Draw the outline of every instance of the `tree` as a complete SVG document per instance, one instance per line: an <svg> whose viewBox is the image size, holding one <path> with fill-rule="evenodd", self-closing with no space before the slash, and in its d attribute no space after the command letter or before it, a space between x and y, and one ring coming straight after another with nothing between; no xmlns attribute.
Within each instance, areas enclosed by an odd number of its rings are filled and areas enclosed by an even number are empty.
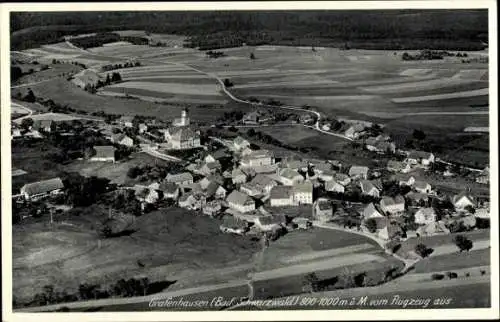
<svg viewBox="0 0 500 322"><path fill-rule="evenodd" d="M454 241L457 247L459 248L460 252L464 251L464 250L468 251L473 248L473 242L469 239L466 237L462 235L457 235L454 239Z"/></svg>
<svg viewBox="0 0 500 322"><path fill-rule="evenodd" d="M11 66L11 82L13 82L20 78L23 74L22 69L18 66Z"/></svg>
<svg viewBox="0 0 500 322"><path fill-rule="evenodd" d="M475 209L472 205L468 205L465 207L465 211L466 209L469 213L474 214L475 214Z"/></svg>
<svg viewBox="0 0 500 322"><path fill-rule="evenodd" d="M33 103L36 101L36 97L32 90L30 89L29 89L27 94L24 98L25 101Z"/></svg>
<svg viewBox="0 0 500 322"><path fill-rule="evenodd" d="M413 138L420 141L424 140L426 136L424 132L420 130L416 129L414 129L413 134L412 133Z"/></svg>
<svg viewBox="0 0 500 322"><path fill-rule="evenodd" d="M247 133L248 136L253 137L256 133L255 129L252 128L248 130Z"/></svg>
<svg viewBox="0 0 500 322"><path fill-rule="evenodd" d="M24 118L21 122L21 127L26 130L29 130L30 127L33 126L34 122L33 119L29 118Z"/></svg>
<svg viewBox="0 0 500 322"><path fill-rule="evenodd" d="M107 85L111 84L111 79L109 74L107 74L106 77L105 84Z"/></svg>
<svg viewBox="0 0 500 322"><path fill-rule="evenodd" d="M318 284L319 280L316 274L314 273L309 273L304 277L303 290L305 292L309 292L311 293L317 291L318 287Z"/></svg>
<svg viewBox="0 0 500 322"><path fill-rule="evenodd" d="M425 258L429 256L433 251L433 249L429 248L425 245L421 243L420 243L415 246L415 252L420 256L423 258Z"/></svg>
<svg viewBox="0 0 500 322"><path fill-rule="evenodd" d="M366 228L372 233L375 233L377 229L377 223L375 219L373 218L371 218L367 220L366 219L365 224Z"/></svg>
<svg viewBox="0 0 500 322"><path fill-rule="evenodd" d="M250 59L254 60L255 59L257 58L255 57L254 53L251 53L250 55Z"/></svg>
<svg viewBox="0 0 500 322"><path fill-rule="evenodd" d="M233 86L234 85L230 80L226 78L223 83L224 83L224 86L228 88Z"/></svg>

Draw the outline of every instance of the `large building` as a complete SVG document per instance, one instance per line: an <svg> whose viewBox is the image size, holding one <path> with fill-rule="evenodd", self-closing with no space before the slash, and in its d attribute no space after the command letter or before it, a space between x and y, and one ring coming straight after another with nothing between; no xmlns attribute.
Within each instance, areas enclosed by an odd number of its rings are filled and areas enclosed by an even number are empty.
<svg viewBox="0 0 500 322"><path fill-rule="evenodd" d="M176 127L168 129L165 133L165 140L170 143L170 144L173 149L187 149L196 148L201 146L200 137L196 132L187 127Z"/></svg>
<svg viewBox="0 0 500 322"><path fill-rule="evenodd" d="M251 167L269 165L274 164L274 158L272 152L271 152L267 150L256 150L249 154L242 157L240 163L241 163L241 167Z"/></svg>
<svg viewBox="0 0 500 322"><path fill-rule="evenodd" d="M176 118L172 123L172 125L176 127L180 127L189 126L190 124L190 119L187 114L187 110L185 109L184 109L181 114L181 118Z"/></svg>
<svg viewBox="0 0 500 322"><path fill-rule="evenodd" d="M60 178L52 178L54 179L45 180L26 184L20 189L20 193L28 200L34 200L45 197L51 194L54 195L60 193L64 188L64 184Z"/></svg>

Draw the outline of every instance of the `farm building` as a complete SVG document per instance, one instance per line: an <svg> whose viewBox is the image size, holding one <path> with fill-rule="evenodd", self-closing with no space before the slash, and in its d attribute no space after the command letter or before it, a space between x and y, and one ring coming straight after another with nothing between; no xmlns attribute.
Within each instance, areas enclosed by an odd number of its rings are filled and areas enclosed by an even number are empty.
<svg viewBox="0 0 500 322"><path fill-rule="evenodd" d="M241 151L250 146L250 142L240 136L237 136L232 142L233 146L236 151Z"/></svg>
<svg viewBox="0 0 500 322"><path fill-rule="evenodd" d="M209 202L207 202L204 206L203 204L202 211L203 213L210 216L214 216L221 212L221 208L222 210L222 205L220 200L214 200Z"/></svg>
<svg viewBox="0 0 500 322"><path fill-rule="evenodd" d="M231 173L231 177L233 184L240 184L246 182L247 178L246 174L240 169L238 168L234 168Z"/></svg>
<svg viewBox="0 0 500 322"><path fill-rule="evenodd" d="M242 167L253 167L258 166L269 165L274 164L274 158L272 152L268 150L256 150L258 151L253 151L249 154L242 157L240 163Z"/></svg>
<svg viewBox="0 0 500 322"><path fill-rule="evenodd" d="M358 178L367 179L368 175L369 168L365 166L357 166L353 165L349 170L349 176L352 178Z"/></svg>
<svg viewBox="0 0 500 322"><path fill-rule="evenodd" d="M434 162L435 161L435 157L433 153L422 151L411 151L408 155L406 159L406 161L410 164L415 165L420 164L423 166L427 166Z"/></svg>
<svg viewBox="0 0 500 322"><path fill-rule="evenodd" d="M432 208L420 208L415 214L415 223L421 225L425 225L436 222L437 218L436 211Z"/></svg>
<svg viewBox="0 0 500 322"><path fill-rule="evenodd" d="M192 192L188 192L180 197L178 203L179 207L191 210L200 210L205 203L205 200L203 196L197 193Z"/></svg>
<svg viewBox="0 0 500 322"><path fill-rule="evenodd" d="M296 171L300 170L302 171L306 171L308 167L308 162L304 160L289 159L287 158L285 159L284 159L280 162L280 166L283 168L288 168Z"/></svg>
<svg viewBox="0 0 500 322"><path fill-rule="evenodd" d="M87 85L92 86L96 86L100 79L102 82L104 78L94 71L90 69L85 69L80 72L79 73L74 75L71 81L77 86L81 88L85 88Z"/></svg>
<svg viewBox="0 0 500 322"><path fill-rule="evenodd" d="M55 130L56 128L56 123L52 120L36 120L33 122L32 129L41 132L45 132L49 133Z"/></svg>
<svg viewBox="0 0 500 322"><path fill-rule="evenodd" d="M140 123L138 126L138 130L140 134L142 134L146 132L147 132L148 128L148 126L144 123Z"/></svg>
<svg viewBox="0 0 500 322"><path fill-rule="evenodd" d="M348 185L351 181L351 179L348 175L341 173L336 173L334 177L334 180L340 184L344 186Z"/></svg>
<svg viewBox="0 0 500 322"><path fill-rule="evenodd" d="M279 185L281 186L276 186L271 189L270 194L270 202L271 206L288 206L293 205L295 204L294 199L293 192L293 188L290 186L283 186Z"/></svg>
<svg viewBox="0 0 500 322"><path fill-rule="evenodd" d="M325 182L325 190L331 192L344 193L345 191L345 189L343 185L334 180L330 180Z"/></svg>
<svg viewBox="0 0 500 322"><path fill-rule="evenodd" d="M352 139L355 139L359 137L362 131L364 131L365 127L365 125L361 124L353 124L347 128L344 133L345 136Z"/></svg>
<svg viewBox="0 0 500 322"><path fill-rule="evenodd" d="M188 172L182 172L184 173L172 174L168 173L165 179L167 181L165 182L174 183L178 185L188 185L193 183L193 176Z"/></svg>
<svg viewBox="0 0 500 322"><path fill-rule="evenodd" d="M288 168L284 168L284 169L279 170L278 177L280 181L283 185L291 186L295 184L300 183L304 181L304 177L301 174L294 170Z"/></svg>
<svg viewBox="0 0 500 322"><path fill-rule="evenodd" d="M314 210L315 218L323 222L326 222L332 219L333 215L333 206L332 204L329 200L322 198L316 201L314 206Z"/></svg>
<svg viewBox="0 0 500 322"><path fill-rule="evenodd" d="M422 203L423 202L428 202L429 198L428 194L411 191L405 195L405 197L409 204L413 205L417 205Z"/></svg>
<svg viewBox="0 0 500 322"><path fill-rule="evenodd" d="M404 232L400 225L393 223L387 223L382 229L378 229L377 234L379 238L386 240L391 240L398 237L402 237L404 234Z"/></svg>
<svg viewBox="0 0 500 322"><path fill-rule="evenodd" d="M366 180L362 180L359 184L360 184L361 191L363 195L366 195L378 198L380 194L380 189L374 185L374 183L370 181Z"/></svg>
<svg viewBox="0 0 500 322"><path fill-rule="evenodd" d="M310 182L305 182L301 183L298 183L293 186L293 196L295 203L300 204L312 204L313 202L313 184Z"/></svg>
<svg viewBox="0 0 500 322"><path fill-rule="evenodd" d="M422 193L429 193L432 191L432 187L428 182L418 180L413 183L413 187L415 191Z"/></svg>
<svg viewBox="0 0 500 322"><path fill-rule="evenodd" d="M387 170L392 172L407 173L411 170L411 168L409 164L405 162L402 162L393 160L389 160L387 164Z"/></svg>
<svg viewBox="0 0 500 322"><path fill-rule="evenodd" d="M395 196L394 198L390 197L383 197L381 201L380 202L380 206L381 210L388 214L393 215L400 214L404 212L405 210L405 202L404 198L400 195Z"/></svg>
<svg viewBox="0 0 500 322"><path fill-rule="evenodd" d="M132 128L133 126L133 121L134 117L132 116L122 116L118 119L118 123L126 127Z"/></svg>
<svg viewBox="0 0 500 322"><path fill-rule="evenodd" d="M362 212L362 215L364 219L365 220L373 218L380 218L384 217L375 207L373 203L371 203L365 207Z"/></svg>
<svg viewBox="0 0 500 322"><path fill-rule="evenodd" d="M147 203L151 204L156 203L159 199L159 193L154 189L149 189L148 187L137 185L136 184L133 188L135 191L135 196L138 201Z"/></svg>
<svg viewBox="0 0 500 322"><path fill-rule="evenodd" d="M452 197L452 202L456 209L462 210L466 208L468 206L475 207L475 203L474 198L470 195L466 193L461 193Z"/></svg>
<svg viewBox="0 0 500 322"><path fill-rule="evenodd" d="M122 145L126 146L131 147L134 145L133 139L123 133L117 133L119 134L114 134L111 138L111 142Z"/></svg>
<svg viewBox="0 0 500 322"><path fill-rule="evenodd" d="M171 199L176 200L179 196L179 188L175 183L169 182L165 182L161 183L158 189L163 192L163 195L164 199Z"/></svg>
<svg viewBox="0 0 500 322"><path fill-rule="evenodd" d="M236 190L234 190L227 196L226 200L230 208L232 208L238 211L243 213L248 212L255 210L255 203L253 199L249 196L246 194Z"/></svg>
<svg viewBox="0 0 500 322"><path fill-rule="evenodd" d="M104 162L108 161L115 162L115 148L112 146L94 146L93 149L95 150L95 154L88 160L93 161L104 161Z"/></svg>
<svg viewBox="0 0 500 322"><path fill-rule="evenodd" d="M268 216L262 216L258 217L255 221L255 226L259 228L262 231L266 232L275 230L286 225L286 217L283 215L272 215Z"/></svg>
<svg viewBox="0 0 500 322"><path fill-rule="evenodd" d="M238 218L230 215L225 215L222 220L222 224L220 226L220 230L225 233L243 234L244 233L249 230L249 225L247 221Z"/></svg>
<svg viewBox="0 0 500 322"><path fill-rule="evenodd" d="M60 178L52 178L54 179L45 180L26 184L20 189L20 193L23 195L26 200L34 200L39 199L45 197L49 195L55 195L61 192L64 188L64 184Z"/></svg>

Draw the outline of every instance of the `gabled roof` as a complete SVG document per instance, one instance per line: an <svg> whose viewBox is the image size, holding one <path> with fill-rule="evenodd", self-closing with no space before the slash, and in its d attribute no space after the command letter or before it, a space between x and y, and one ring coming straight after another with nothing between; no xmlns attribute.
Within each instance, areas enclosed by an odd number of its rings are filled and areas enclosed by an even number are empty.
<svg viewBox="0 0 500 322"><path fill-rule="evenodd" d="M426 189L429 185L430 186L427 182L419 180L417 180L416 182L415 180L414 186L413 184L414 188L422 189Z"/></svg>
<svg viewBox="0 0 500 322"><path fill-rule="evenodd" d="M275 184L275 181L270 178L269 176L261 174L257 174L250 182L250 183L261 186L267 186L273 184Z"/></svg>
<svg viewBox="0 0 500 322"><path fill-rule="evenodd" d="M96 152L96 154L92 157L99 158L114 158L115 154L115 148L112 146L95 146L93 147Z"/></svg>
<svg viewBox="0 0 500 322"><path fill-rule="evenodd" d="M119 120L123 122L132 122L134 118L133 116L129 116L123 115L125 116L121 116Z"/></svg>
<svg viewBox="0 0 500 322"><path fill-rule="evenodd" d="M237 217L235 217L231 215L224 215L221 226L223 227L235 229L243 229L247 228L248 224L249 223Z"/></svg>
<svg viewBox="0 0 500 322"><path fill-rule="evenodd" d="M334 187L338 185L339 186L343 187L342 185L334 180L330 180L325 182L325 188L326 190L330 190Z"/></svg>
<svg viewBox="0 0 500 322"><path fill-rule="evenodd" d="M415 213L422 215L427 218L431 216L435 216L436 214L435 209L431 207L426 207L428 208L421 208Z"/></svg>
<svg viewBox="0 0 500 322"><path fill-rule="evenodd" d="M369 192L373 189L379 190L371 181L367 180L362 180L360 183L361 188L363 192Z"/></svg>
<svg viewBox="0 0 500 322"><path fill-rule="evenodd" d="M254 203L253 199L246 194L236 190L233 190L228 196L226 199L227 202L233 203L241 205L247 205L252 203L253 204Z"/></svg>
<svg viewBox="0 0 500 322"><path fill-rule="evenodd" d="M223 187L216 182L214 181L212 181L208 186L206 190L207 197L208 196L212 196L216 193L219 188L221 188L225 190Z"/></svg>
<svg viewBox="0 0 500 322"><path fill-rule="evenodd" d="M428 159L431 157L432 153L423 151L414 150L409 153L408 158L413 159Z"/></svg>
<svg viewBox="0 0 500 322"><path fill-rule="evenodd" d="M326 200L322 200L317 203L318 208L323 211L326 210L331 210L332 208L332 204L331 202Z"/></svg>
<svg viewBox="0 0 500 322"><path fill-rule="evenodd" d="M160 190L166 193L174 193L176 192L178 188L176 184L172 182L164 182L160 184L159 189Z"/></svg>
<svg viewBox="0 0 500 322"><path fill-rule="evenodd" d="M365 175L368 173L369 169L368 167L364 166L357 166L353 165L349 170L349 175Z"/></svg>
<svg viewBox="0 0 500 322"><path fill-rule="evenodd" d="M429 198L427 194L416 192L411 191L404 196L407 198L414 201L427 200Z"/></svg>
<svg viewBox="0 0 500 322"><path fill-rule="evenodd" d="M315 170L324 171L332 171L332 165L330 163L324 162L320 162L322 163L318 163L314 164L314 168Z"/></svg>
<svg viewBox="0 0 500 322"><path fill-rule="evenodd" d="M399 195L394 198L390 197L383 197L380 202L380 205L383 206L387 207L388 206L404 204L405 202L403 197Z"/></svg>
<svg viewBox="0 0 500 322"><path fill-rule="evenodd" d="M290 159L286 159L281 162L281 166L293 169L298 169L307 167L308 165L307 161L301 160Z"/></svg>
<svg viewBox="0 0 500 322"><path fill-rule="evenodd" d="M33 123L33 128L35 129L39 129L49 127L56 123L52 120L35 120Z"/></svg>
<svg viewBox="0 0 500 322"><path fill-rule="evenodd" d="M293 193L293 187L289 186L285 186L279 185L281 186L275 186L271 189L270 194L270 199L288 199L292 197Z"/></svg>
<svg viewBox="0 0 500 322"><path fill-rule="evenodd" d="M462 192L458 194L453 196L452 201L454 203L455 203L464 197L468 199L472 202L474 202L474 198L470 195L465 192Z"/></svg>
<svg viewBox="0 0 500 322"><path fill-rule="evenodd" d="M369 218L384 217L378 211L375 207L373 203L371 203L365 207L363 211L363 217L365 218Z"/></svg>
<svg viewBox="0 0 500 322"><path fill-rule="evenodd" d="M237 136L233 141L233 143L242 146L240 145L246 144L244 145L248 145L250 144L249 141L248 141L242 137L241 136Z"/></svg>
<svg viewBox="0 0 500 322"><path fill-rule="evenodd" d="M186 141L186 140L199 138L199 135L192 130L188 127L175 127L168 130L172 138L173 139L179 141Z"/></svg>
<svg viewBox="0 0 500 322"><path fill-rule="evenodd" d="M125 139L127 138L131 138L126 135L127 134L121 133L116 133L118 134L114 134L112 137L113 142L120 142Z"/></svg>
<svg viewBox="0 0 500 322"><path fill-rule="evenodd" d="M270 225L277 224L277 225L286 223L286 217L283 215L271 215L269 216L262 216L258 218L260 224L265 225Z"/></svg>
<svg viewBox="0 0 500 322"><path fill-rule="evenodd" d="M181 172L183 173L173 174L167 174L166 179L167 182L177 182L188 181L193 180L193 176L188 172Z"/></svg>
<svg viewBox="0 0 500 322"><path fill-rule="evenodd" d="M294 193L311 193L312 195L313 189L313 184L310 182L306 182L308 181L302 183L298 183L294 185L293 186Z"/></svg>
<svg viewBox="0 0 500 322"><path fill-rule="evenodd" d="M231 173L231 177L234 177L232 178L239 176L246 176L246 175L240 168L237 168L233 169Z"/></svg>
<svg viewBox="0 0 500 322"><path fill-rule="evenodd" d="M52 179L35 182L24 185L21 189L22 189L27 193L31 195L34 195L43 193L47 193L56 190L65 188L64 187L64 185L61 179L57 177Z"/></svg>
<svg viewBox="0 0 500 322"><path fill-rule="evenodd" d="M279 175L282 177L289 179L292 179L298 176L301 177L303 176L295 170L288 168L284 168L279 171Z"/></svg>

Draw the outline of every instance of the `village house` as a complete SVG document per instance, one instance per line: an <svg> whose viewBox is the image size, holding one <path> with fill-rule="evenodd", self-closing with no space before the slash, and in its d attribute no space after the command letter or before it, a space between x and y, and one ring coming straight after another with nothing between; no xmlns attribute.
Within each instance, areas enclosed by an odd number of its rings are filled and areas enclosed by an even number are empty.
<svg viewBox="0 0 500 322"><path fill-rule="evenodd" d="M333 169L331 164L326 162L318 162L320 163L315 163L313 167L313 171L318 175L320 175L326 172L330 172L331 173Z"/></svg>
<svg viewBox="0 0 500 322"><path fill-rule="evenodd" d="M256 150L249 154L242 157L240 163L242 168L243 167L251 167L274 164L274 158L272 152L271 152L267 150Z"/></svg>
<svg viewBox="0 0 500 322"><path fill-rule="evenodd" d="M134 143L132 138L123 133L118 133L111 136L111 142L129 147L133 147Z"/></svg>
<svg viewBox="0 0 500 322"><path fill-rule="evenodd" d="M293 186L293 198L295 203L300 204L313 204L313 184L310 182L304 182L302 183L298 183Z"/></svg>
<svg viewBox="0 0 500 322"><path fill-rule="evenodd" d="M348 175L341 173L336 173L334 177L334 180L338 183L344 186L348 185L351 181L351 179Z"/></svg>
<svg viewBox="0 0 500 322"><path fill-rule="evenodd" d="M303 160L289 159L285 159L280 162L280 166L283 168L288 168L297 171L307 171L308 167L308 162Z"/></svg>
<svg viewBox="0 0 500 322"><path fill-rule="evenodd" d="M402 162L394 160L389 160L387 164L387 170L392 172L403 173L407 173L411 171L411 168L409 164L405 162Z"/></svg>
<svg viewBox="0 0 500 322"><path fill-rule="evenodd" d="M380 189L375 186L371 181L366 180L362 180L359 184L360 184L361 191L363 195L366 195L378 198L380 195Z"/></svg>
<svg viewBox="0 0 500 322"><path fill-rule="evenodd" d="M11 139L13 139L18 138L22 136L21 129L13 123L11 127Z"/></svg>
<svg viewBox="0 0 500 322"><path fill-rule="evenodd" d="M198 164L191 168L193 172L201 175L206 176L217 173L221 170L221 165L219 161L214 161L216 162L203 162L202 164Z"/></svg>
<svg viewBox="0 0 500 322"><path fill-rule="evenodd" d="M320 179L325 182L334 180L336 172L333 170L326 170L319 174L317 178Z"/></svg>
<svg viewBox="0 0 500 322"><path fill-rule="evenodd" d="M215 183L221 185L224 183L224 179L219 175L215 174L216 175L210 175L205 177L199 181L200 186L202 190L206 190L210 184Z"/></svg>
<svg viewBox="0 0 500 322"><path fill-rule="evenodd" d="M185 149L189 149L201 147L200 135L192 130L188 127L175 127L167 129L164 133L165 139L173 149L178 149L182 150Z"/></svg>
<svg viewBox="0 0 500 322"><path fill-rule="evenodd" d="M285 216L283 215L265 215L267 216L262 216L258 217L255 221L255 226L260 230L264 232L273 231L280 228L285 226L287 221Z"/></svg>
<svg viewBox="0 0 500 322"><path fill-rule="evenodd" d="M295 205L293 190L293 186L284 186L280 185L272 188L270 192L270 205L274 207L277 206L288 206Z"/></svg>
<svg viewBox="0 0 500 322"><path fill-rule="evenodd" d="M135 191L135 196L138 201L147 203L152 204L156 203L159 199L160 197L158 191L154 190L155 189L150 189L147 187L139 185L135 185L133 188Z"/></svg>
<svg viewBox="0 0 500 322"><path fill-rule="evenodd" d="M302 217L296 217L292 219L292 222L295 226L296 224L297 229L308 229L312 227L312 223L310 219Z"/></svg>
<svg viewBox="0 0 500 322"><path fill-rule="evenodd" d="M220 230L225 233L243 234L249 230L249 223L246 221L231 215L225 215L222 220L222 224L220 226Z"/></svg>
<svg viewBox="0 0 500 322"><path fill-rule="evenodd" d="M429 236L437 234L448 234L451 232L445 227L444 223L440 222L431 222L429 223L424 225L418 228L416 232L418 236Z"/></svg>
<svg viewBox="0 0 500 322"><path fill-rule="evenodd" d="M419 205L423 203L427 203L429 201L429 197L427 194L418 192L410 191L405 196L406 199L410 205L414 206Z"/></svg>
<svg viewBox="0 0 500 322"><path fill-rule="evenodd" d="M118 123L126 127L132 128L133 126L133 121L134 117L132 116L121 116L118 121Z"/></svg>
<svg viewBox="0 0 500 322"><path fill-rule="evenodd" d="M387 214L392 215L399 215L405 212L405 202L404 198L400 195L395 196L394 198L390 197L383 197L380 202L380 206L381 210Z"/></svg>
<svg viewBox="0 0 500 322"><path fill-rule="evenodd" d="M250 182L242 185L240 190L252 196L263 194L269 194L272 188L278 184L268 176L261 174L257 174Z"/></svg>
<svg viewBox="0 0 500 322"><path fill-rule="evenodd" d="M363 130L364 132L365 126L362 124L361 124L357 123L350 126L348 128L344 133L345 136L351 139L357 139L361 134Z"/></svg>
<svg viewBox="0 0 500 322"><path fill-rule="evenodd" d="M404 236L404 232L400 225L397 224L392 222L389 222L385 224L383 228L379 229L377 229L377 233L378 237L384 240L391 240L400 237Z"/></svg>
<svg viewBox="0 0 500 322"><path fill-rule="evenodd" d="M415 223L419 225L426 225L437 221L437 217L436 213L434 209L430 207L426 208L420 208L415 214Z"/></svg>
<svg viewBox="0 0 500 322"><path fill-rule="evenodd" d="M219 200L213 200L209 202L202 206L202 210L203 214L208 215L213 217L214 216L221 212L222 206L221 201Z"/></svg>
<svg viewBox="0 0 500 322"><path fill-rule="evenodd" d="M236 190L234 190L227 196L226 200L230 208L232 208L242 213L249 212L255 210L255 203L253 199L249 196L246 194Z"/></svg>
<svg viewBox="0 0 500 322"><path fill-rule="evenodd" d="M411 175L405 174L403 175L399 175L395 177L399 184L399 186L413 186L413 185L415 182L415 177Z"/></svg>
<svg viewBox="0 0 500 322"><path fill-rule="evenodd" d="M325 182L325 191L339 193L344 193L345 191L345 189L343 185L334 180L330 180Z"/></svg>
<svg viewBox="0 0 500 322"><path fill-rule="evenodd" d="M56 195L61 193L64 188L64 184L60 178L54 178L52 179L44 180L27 184L21 187L20 192L26 200L36 200L51 195Z"/></svg>
<svg viewBox="0 0 500 322"><path fill-rule="evenodd" d="M163 193L163 198L166 199L177 200L179 196L180 191L178 186L175 183L171 182L164 182L159 185L158 190L162 191Z"/></svg>
<svg viewBox="0 0 500 322"><path fill-rule="evenodd" d="M98 161L107 162L109 161L114 163L115 161L115 148L112 146L94 146L93 148L95 152L95 154L94 155L90 157L89 161Z"/></svg>
<svg viewBox="0 0 500 322"><path fill-rule="evenodd" d="M189 192L184 194L179 198L178 203L179 207L191 210L200 210L205 203L205 200L203 196L197 193L193 192Z"/></svg>
<svg viewBox="0 0 500 322"><path fill-rule="evenodd" d="M259 119L260 115L257 111L253 111L244 115L242 119L243 123L247 125L255 125L259 123Z"/></svg>
<svg viewBox="0 0 500 322"><path fill-rule="evenodd" d="M241 157L246 156L252 153L255 150L250 149L252 148L246 147L244 148L240 151L240 155Z"/></svg>
<svg viewBox="0 0 500 322"><path fill-rule="evenodd" d="M56 128L56 123L52 120L36 120L33 122L32 129L37 131L40 132L44 132L48 133L53 132Z"/></svg>
<svg viewBox="0 0 500 322"><path fill-rule="evenodd" d="M415 165L420 164L423 166L428 166L435 161L435 157L433 153L421 151L412 151L407 155L406 162L410 163L408 164Z"/></svg>
<svg viewBox="0 0 500 322"><path fill-rule="evenodd" d="M253 175L262 174L270 175L272 174L276 174L278 170L278 164L270 164L266 165L254 166L251 168L247 168L243 171L252 171L252 177ZM248 172L247 175L249 175Z"/></svg>
<svg viewBox="0 0 500 322"><path fill-rule="evenodd" d="M247 181L247 177L245 173L240 169L238 168L234 168L231 173L231 177L233 184L239 184L244 183Z"/></svg>
<svg viewBox="0 0 500 322"><path fill-rule="evenodd" d="M323 222L327 222L333 218L333 206L331 201L322 197L315 202L314 206L314 210L315 218L320 221Z"/></svg>
<svg viewBox="0 0 500 322"><path fill-rule="evenodd" d="M477 183L484 184L489 184L490 172L489 166L487 166L476 178L475 180Z"/></svg>
<svg viewBox="0 0 500 322"><path fill-rule="evenodd" d="M205 195L207 199L223 199L226 197L227 191L225 188L213 180L208 186L205 191Z"/></svg>
<svg viewBox="0 0 500 322"><path fill-rule="evenodd" d="M250 147L250 142L240 136L237 136L232 142L233 146L236 151L241 151L245 149Z"/></svg>
<svg viewBox="0 0 500 322"><path fill-rule="evenodd" d="M305 180L303 176L301 174L294 170L288 168L284 168L279 170L278 175L279 181L284 185L291 186L297 183L301 183Z"/></svg>
<svg viewBox="0 0 500 322"><path fill-rule="evenodd" d="M418 180L413 183L413 189L418 192L427 194L431 193L432 189L431 185L426 182Z"/></svg>
<svg viewBox="0 0 500 322"><path fill-rule="evenodd" d="M363 219L366 220L374 218L385 218L375 207L373 203L370 203L363 209L362 214Z"/></svg>
<svg viewBox="0 0 500 322"><path fill-rule="evenodd" d="M138 126L138 132L141 134L145 133L146 131L147 133L148 127L145 123L140 123Z"/></svg>
<svg viewBox="0 0 500 322"><path fill-rule="evenodd" d="M454 206L457 210L463 210L468 206L475 207L476 205L474 199L471 195L468 194L463 192L463 193L458 194L453 196L451 200Z"/></svg>
<svg viewBox="0 0 500 322"><path fill-rule="evenodd" d="M368 175L369 168L365 166L357 166L353 165L349 170L349 176L353 179L361 178L362 179L367 179Z"/></svg>
<svg viewBox="0 0 500 322"><path fill-rule="evenodd" d="M171 174L167 174L166 179L165 177L166 182L174 183L177 185L188 185L193 183L193 176L188 172L181 172L183 173Z"/></svg>

